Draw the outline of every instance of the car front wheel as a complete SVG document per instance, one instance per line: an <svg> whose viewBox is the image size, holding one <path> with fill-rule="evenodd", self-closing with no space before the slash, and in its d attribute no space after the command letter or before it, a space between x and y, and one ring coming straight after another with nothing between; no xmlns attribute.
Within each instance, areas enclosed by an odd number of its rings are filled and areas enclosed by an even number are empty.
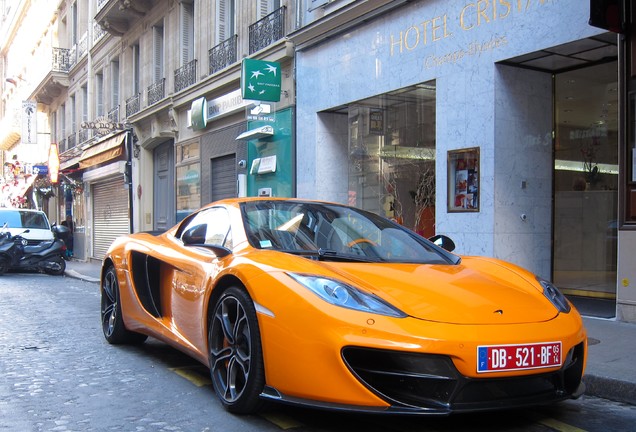
<svg viewBox="0 0 636 432"><path fill-rule="evenodd" d="M112 344L136 344L144 342L148 337L142 334L130 331L124 325L120 300L120 292L116 272L114 267L110 266L105 273L102 279L101 288L101 317L103 333L107 341Z"/></svg>
<svg viewBox="0 0 636 432"><path fill-rule="evenodd" d="M262 406L262 401L259 396L263 389L265 381L262 354L262 349L256 312L254 304L245 290L237 287L231 287L224 292L215 304L213 314L209 317L208 336L210 371L214 389L217 395L227 410L237 414L247 414L256 412Z"/></svg>

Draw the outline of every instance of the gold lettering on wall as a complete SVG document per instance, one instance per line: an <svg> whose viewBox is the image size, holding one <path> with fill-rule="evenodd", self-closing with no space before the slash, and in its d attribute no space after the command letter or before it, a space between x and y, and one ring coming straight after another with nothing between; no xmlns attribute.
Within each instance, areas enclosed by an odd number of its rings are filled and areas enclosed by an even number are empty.
<svg viewBox="0 0 636 432"><path fill-rule="evenodd" d="M504 20L514 13L521 14L556 0L476 0L464 4L457 15L448 13L431 18L422 20L419 25L414 24L396 34L391 34L389 47L391 56L407 53L453 36L453 27L463 32L467 32L492 23L499 20ZM481 42L472 42L469 46L441 56L430 56L426 58L424 65L428 68L458 61L467 56L477 55L489 50L495 49L508 43L505 36L494 35L490 40ZM457 16L457 22L452 21L449 17Z"/></svg>

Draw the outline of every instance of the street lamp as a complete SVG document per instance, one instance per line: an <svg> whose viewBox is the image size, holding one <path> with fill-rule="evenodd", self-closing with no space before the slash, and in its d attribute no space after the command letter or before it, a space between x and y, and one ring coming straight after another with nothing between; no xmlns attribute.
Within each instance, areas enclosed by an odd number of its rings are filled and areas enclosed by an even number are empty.
<svg viewBox="0 0 636 432"><path fill-rule="evenodd" d="M48 170L51 184L54 184L58 182L58 177L60 165L58 148L56 143L51 143L49 152L48 165Z"/></svg>

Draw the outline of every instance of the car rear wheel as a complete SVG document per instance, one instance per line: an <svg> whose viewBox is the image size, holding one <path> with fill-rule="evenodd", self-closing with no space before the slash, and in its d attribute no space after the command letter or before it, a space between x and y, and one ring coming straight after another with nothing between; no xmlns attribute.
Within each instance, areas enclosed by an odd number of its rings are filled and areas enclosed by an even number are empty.
<svg viewBox="0 0 636 432"><path fill-rule="evenodd" d="M123 319L120 298L119 286L116 274L115 268L111 265L105 273L101 285L101 317L103 333L107 341L112 344L136 344L144 342L148 337L145 335L127 330L124 324Z"/></svg>
<svg viewBox="0 0 636 432"><path fill-rule="evenodd" d="M259 328L254 304L245 290L237 287L231 287L224 292L215 304L214 311L209 319L208 332L208 338L210 371L214 389L217 395L227 410L237 414L247 414L257 412L263 403L259 396L263 389L265 381Z"/></svg>

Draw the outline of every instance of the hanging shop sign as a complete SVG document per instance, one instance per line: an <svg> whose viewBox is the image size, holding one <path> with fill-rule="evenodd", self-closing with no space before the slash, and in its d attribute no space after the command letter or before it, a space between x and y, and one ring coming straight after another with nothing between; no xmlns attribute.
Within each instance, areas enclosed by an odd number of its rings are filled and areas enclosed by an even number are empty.
<svg viewBox="0 0 636 432"><path fill-rule="evenodd" d="M280 101L281 89L281 68L280 63L253 59L243 59L242 63L241 78L241 86L242 96L244 99L275 102Z"/></svg>
<svg viewBox="0 0 636 432"><path fill-rule="evenodd" d="M37 114L37 102L33 101L22 101L22 124L21 139L23 144L37 144L37 124L36 120Z"/></svg>

